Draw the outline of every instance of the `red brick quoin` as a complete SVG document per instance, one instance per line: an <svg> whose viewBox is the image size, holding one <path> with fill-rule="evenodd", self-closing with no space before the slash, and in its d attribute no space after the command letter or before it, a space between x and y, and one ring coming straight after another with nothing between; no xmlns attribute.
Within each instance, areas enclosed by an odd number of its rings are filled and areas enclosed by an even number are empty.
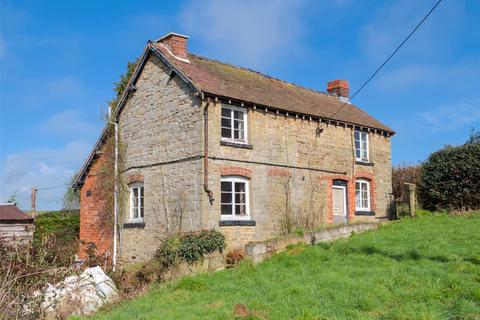
<svg viewBox="0 0 480 320"><path fill-rule="evenodd" d="M347 217L350 222L354 219L355 207L355 193L354 184L352 181L352 179L344 175L336 175L332 176L323 177L322 180L327 180L327 223L332 224L333 222L333 203L332 194L333 180L343 180L347 182Z"/></svg>
<svg viewBox="0 0 480 320"><path fill-rule="evenodd" d="M247 168L241 167L225 166L227 167L221 167L220 172L222 177L223 176L242 176L251 179L252 175L252 170Z"/></svg>
<svg viewBox="0 0 480 320"><path fill-rule="evenodd" d="M347 182L347 203L348 209L347 216L349 221L353 221L355 216L355 180L363 178L370 181L370 199L371 211L375 211L376 207L376 189L375 180L373 174L368 172L358 172L354 175L353 179L347 176L343 175L327 176L322 178L322 180L327 180L327 223L333 223L332 190L333 184L333 180L343 180Z"/></svg>
<svg viewBox="0 0 480 320"><path fill-rule="evenodd" d="M108 200L104 198L104 192L102 192L100 182L102 178L101 170L104 160L101 156L93 164L80 191L80 238L79 257L86 260L87 256L86 248L88 243L94 243L97 248L96 252L97 256L102 256L107 258L110 263L113 252L113 214L109 209Z"/></svg>

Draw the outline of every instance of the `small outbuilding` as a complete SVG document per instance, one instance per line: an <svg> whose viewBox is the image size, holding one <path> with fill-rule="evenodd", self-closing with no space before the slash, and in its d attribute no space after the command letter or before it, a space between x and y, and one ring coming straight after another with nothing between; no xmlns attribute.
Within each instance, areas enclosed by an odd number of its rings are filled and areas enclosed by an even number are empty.
<svg viewBox="0 0 480 320"><path fill-rule="evenodd" d="M4 204L0 204L0 244L15 245L27 244L33 240L34 224L34 219L30 216L18 208L15 203L6 203Z"/></svg>

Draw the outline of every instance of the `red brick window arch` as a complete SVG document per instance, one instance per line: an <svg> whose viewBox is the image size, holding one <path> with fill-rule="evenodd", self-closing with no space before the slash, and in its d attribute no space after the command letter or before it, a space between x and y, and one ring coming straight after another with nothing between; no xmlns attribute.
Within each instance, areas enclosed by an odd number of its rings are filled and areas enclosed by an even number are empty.
<svg viewBox="0 0 480 320"><path fill-rule="evenodd" d="M248 179L252 179L252 170L247 168L242 167L226 166L221 168L220 172L222 177L225 176L239 176L244 177Z"/></svg>

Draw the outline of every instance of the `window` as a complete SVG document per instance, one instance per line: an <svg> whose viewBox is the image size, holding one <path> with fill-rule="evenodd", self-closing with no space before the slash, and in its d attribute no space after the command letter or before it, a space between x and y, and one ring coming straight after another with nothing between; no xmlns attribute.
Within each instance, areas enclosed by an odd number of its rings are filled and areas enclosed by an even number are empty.
<svg viewBox="0 0 480 320"><path fill-rule="evenodd" d="M144 187L142 183L135 183L130 186L130 221L135 222L142 222L144 218Z"/></svg>
<svg viewBox="0 0 480 320"><path fill-rule="evenodd" d="M356 180L355 185L356 208L356 211L370 211L370 185L369 181L365 180Z"/></svg>
<svg viewBox="0 0 480 320"><path fill-rule="evenodd" d="M221 219L226 220L242 220L249 219L249 202L248 181L246 178L238 177L222 177L221 182Z"/></svg>
<svg viewBox="0 0 480 320"><path fill-rule="evenodd" d="M246 109L242 108L232 107L222 107L221 124L221 134L222 140L226 140L234 142L243 143L247 143L247 135L246 130L247 124Z"/></svg>
<svg viewBox="0 0 480 320"><path fill-rule="evenodd" d="M355 152L356 160L359 161L368 162L369 160L369 151L368 153L369 145L369 137L367 132L359 131L360 130L355 130L354 134L355 146Z"/></svg>

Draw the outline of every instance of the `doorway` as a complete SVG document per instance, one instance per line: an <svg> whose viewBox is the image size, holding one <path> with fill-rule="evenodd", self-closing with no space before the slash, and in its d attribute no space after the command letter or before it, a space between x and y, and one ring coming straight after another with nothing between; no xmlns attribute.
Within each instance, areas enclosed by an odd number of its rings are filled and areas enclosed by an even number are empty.
<svg viewBox="0 0 480 320"><path fill-rule="evenodd" d="M332 190L333 223L338 224L347 223L347 209L346 186L340 185L333 185Z"/></svg>

